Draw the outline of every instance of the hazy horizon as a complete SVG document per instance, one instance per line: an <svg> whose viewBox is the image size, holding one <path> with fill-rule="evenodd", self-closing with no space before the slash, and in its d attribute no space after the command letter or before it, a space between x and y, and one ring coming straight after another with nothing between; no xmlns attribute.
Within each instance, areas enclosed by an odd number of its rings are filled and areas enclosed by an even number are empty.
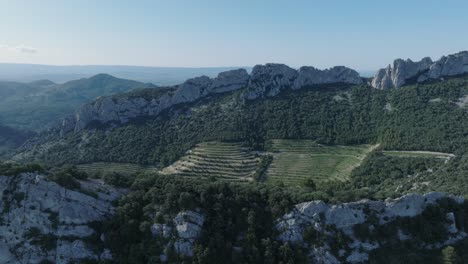
<svg viewBox="0 0 468 264"><path fill-rule="evenodd" d="M129 66L194 68L217 67L249 67L270 62L283 63L296 68L307 64L321 69L342 65L361 71L374 71L387 65L397 58L417 60L427 56L436 59L444 55L466 50L468 46L468 36L460 33L465 31L468 21L464 11L468 9L468 2L456 0L447 2L433 1L403 1L379 2L367 0L355 2L283 1L241 1L231 2L206 0L193 2L171 1L143 1L135 2L122 0L114 1L31 1L19 0L15 1L0 1L0 12L3 22L0 26L0 62L49 65L116 65Z"/></svg>

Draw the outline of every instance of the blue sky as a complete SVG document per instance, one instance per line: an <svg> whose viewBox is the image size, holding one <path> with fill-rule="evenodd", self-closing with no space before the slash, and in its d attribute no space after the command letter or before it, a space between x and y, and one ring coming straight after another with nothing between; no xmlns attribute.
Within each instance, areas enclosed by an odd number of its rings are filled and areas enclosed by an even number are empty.
<svg viewBox="0 0 468 264"><path fill-rule="evenodd" d="M309 65L325 68L337 65L344 65L360 70L372 70L383 67L397 57L416 59L429 56L437 59L442 55L468 49L468 1L448 0L444 1L390 0L383 1L351 0L334 1L226 0L169 0L165 1L151 0L128 1L120 0L0 0L0 62L76 65L98 64L103 65L183 66L188 67L223 66L249 66L271 62L285 63L294 67Z"/></svg>

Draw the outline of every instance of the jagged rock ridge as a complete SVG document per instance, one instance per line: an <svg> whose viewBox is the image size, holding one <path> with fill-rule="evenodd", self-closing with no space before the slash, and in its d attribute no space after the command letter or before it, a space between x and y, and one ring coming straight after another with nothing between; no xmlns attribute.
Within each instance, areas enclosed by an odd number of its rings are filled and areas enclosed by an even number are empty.
<svg viewBox="0 0 468 264"><path fill-rule="evenodd" d="M443 77L460 75L461 74L468 73L468 51L463 51L458 53L446 56L444 56L437 61L433 62L430 58L427 57L418 62L414 62L409 59L405 60L399 59L395 60L392 65L388 65L388 67L378 71L371 82L372 86L379 89L398 88L406 84L410 79L419 83L431 80L439 79Z"/></svg>
<svg viewBox="0 0 468 264"><path fill-rule="evenodd" d="M86 238L92 235L99 235L92 227L93 222L105 220L113 214L114 209L110 202L122 195L116 189L96 181L83 182L82 187L97 193L95 197L76 191L66 189L40 175L32 173L24 173L16 176L0 176L0 191L3 195L0 205L0 212L2 221L0 225L0 263L43 263L47 261L53 263L70 263L84 259L105 260L112 258L110 251L106 249L98 252L87 245Z"/></svg>
<svg viewBox="0 0 468 264"><path fill-rule="evenodd" d="M83 130L93 121L104 123L113 122L123 124L138 116L157 116L163 111L175 105L185 103L191 103L209 95L233 91L245 88L244 98L250 100L263 97L274 96L284 89L299 89L305 86L328 83L340 83L361 84L362 80L357 72L351 69L341 66L325 70L319 70L312 67L303 67L298 71L282 64L255 65L250 76L244 68L220 73L217 77L212 79L206 76L197 77L188 80L182 84L169 88L166 92L151 98L118 96L110 97L103 97L81 107L72 115L64 119L56 129L62 134L73 131L77 132Z"/></svg>

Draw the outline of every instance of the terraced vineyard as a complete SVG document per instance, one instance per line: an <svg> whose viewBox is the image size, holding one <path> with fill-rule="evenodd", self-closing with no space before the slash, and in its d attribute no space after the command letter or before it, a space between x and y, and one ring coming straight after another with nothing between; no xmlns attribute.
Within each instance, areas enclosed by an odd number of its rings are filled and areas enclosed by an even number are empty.
<svg viewBox="0 0 468 264"><path fill-rule="evenodd" d="M102 173L111 172L117 172L121 174L125 174L129 175L137 173L146 172L155 172L158 170L156 166L146 166L137 164L125 163L117 163L99 162L94 163L78 165L77 164L77 168L90 174Z"/></svg>
<svg viewBox="0 0 468 264"><path fill-rule="evenodd" d="M368 145L342 146L327 146L318 144L310 140L272 140L268 150L273 152L273 160L266 173L267 182L282 182L288 185L301 185L307 178L311 178L316 181L338 180L343 181L347 180L352 170L361 164L366 155L373 150L376 146Z"/></svg>
<svg viewBox="0 0 468 264"><path fill-rule="evenodd" d="M253 175L258 167L259 159L246 148L237 143L208 142L199 144L178 161L170 166L163 169L160 173L192 177L214 177L225 180L234 181L246 181L251 180Z"/></svg>

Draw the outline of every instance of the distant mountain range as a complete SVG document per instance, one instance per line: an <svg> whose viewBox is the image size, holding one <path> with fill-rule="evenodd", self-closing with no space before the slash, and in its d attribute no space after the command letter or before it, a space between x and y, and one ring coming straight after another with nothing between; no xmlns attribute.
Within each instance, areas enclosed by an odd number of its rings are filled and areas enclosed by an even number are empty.
<svg viewBox="0 0 468 264"><path fill-rule="evenodd" d="M97 74L106 73L119 78L128 79L144 82L150 82L160 86L175 85L181 83L190 78L204 75L212 78L217 76L221 72L241 68L245 68L249 73L253 67L202 67L198 68L184 67L155 67L133 66L111 66L101 65L67 66L42 65L34 64L22 64L0 63L0 80L4 81L29 82L46 79L57 83L61 83L82 78L88 78ZM371 70L360 70L360 75L364 77L374 77L375 71Z"/></svg>
<svg viewBox="0 0 468 264"><path fill-rule="evenodd" d="M0 82L0 123L13 127L31 130L37 130L45 128L51 123L69 114L77 107L97 97L102 96L125 92L138 88L157 88L152 84L139 82L130 80L120 79L107 74L99 74L89 78L84 78L62 84L57 84L49 80L41 80L28 83L8 82Z"/></svg>
<svg viewBox="0 0 468 264"><path fill-rule="evenodd" d="M46 79L57 83L61 83L82 78L87 78L102 73L106 73L119 78L128 79L144 82L150 82L160 86L169 85L173 85L181 83L187 79L203 75L214 77L220 72L239 68L240 67L215 67L195 68L173 67L154 67L132 66L110 66L100 65L78 66L59 66L31 64L20 64L0 63L0 80L6 81L27 82ZM249 70L251 67L241 67Z"/></svg>

